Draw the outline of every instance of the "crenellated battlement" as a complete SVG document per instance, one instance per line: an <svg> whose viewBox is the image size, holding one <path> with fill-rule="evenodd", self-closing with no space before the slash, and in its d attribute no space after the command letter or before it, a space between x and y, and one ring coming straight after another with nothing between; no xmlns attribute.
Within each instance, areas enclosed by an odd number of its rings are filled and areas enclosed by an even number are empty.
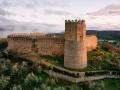
<svg viewBox="0 0 120 90"><path fill-rule="evenodd" d="M26 40L24 41L29 40L33 40L33 39L41 37L45 35L46 34L40 33L29 33L31 34L21 33L22 34L16 33L18 34L14 34L8 35L8 39L15 40L23 40L21 41Z"/></svg>
<svg viewBox="0 0 120 90"><path fill-rule="evenodd" d="M81 39L84 39L86 36L86 27L85 20L65 20L65 40L74 40L79 41ZM80 37L82 38L79 38ZM83 37L84 37L84 38L83 38Z"/></svg>
<svg viewBox="0 0 120 90"><path fill-rule="evenodd" d="M21 37L22 39L22 37L26 38L31 37L37 37L45 35L46 34L40 33L28 33L30 34L24 33L18 33L14 34L8 35L8 38L17 38Z"/></svg>
<svg viewBox="0 0 120 90"><path fill-rule="evenodd" d="M85 23L85 20L81 19L83 20L65 20L65 24L72 23Z"/></svg>

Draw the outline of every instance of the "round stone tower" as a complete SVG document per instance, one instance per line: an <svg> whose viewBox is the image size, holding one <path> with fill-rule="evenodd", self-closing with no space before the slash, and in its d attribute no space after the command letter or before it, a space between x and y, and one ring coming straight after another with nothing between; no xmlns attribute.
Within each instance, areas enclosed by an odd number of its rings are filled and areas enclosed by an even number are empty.
<svg viewBox="0 0 120 90"><path fill-rule="evenodd" d="M68 68L77 69L81 69L86 67L87 65L87 51L85 40L86 42L85 38L86 40L86 25L84 20L75 20L69 21L71 20L65 20L65 40L64 55L64 66Z"/></svg>

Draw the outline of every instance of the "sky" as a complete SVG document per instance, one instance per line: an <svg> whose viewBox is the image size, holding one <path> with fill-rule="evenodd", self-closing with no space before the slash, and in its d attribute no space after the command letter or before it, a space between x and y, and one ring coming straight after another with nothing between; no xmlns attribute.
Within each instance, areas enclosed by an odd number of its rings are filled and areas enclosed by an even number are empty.
<svg viewBox="0 0 120 90"><path fill-rule="evenodd" d="M28 32L46 32L44 33L53 32L63 32L64 30L64 21L70 19L70 20L79 19L85 19L87 25L87 29L94 30L120 30L120 0L0 0L0 34L1 36L5 36L8 34L15 33Z"/></svg>

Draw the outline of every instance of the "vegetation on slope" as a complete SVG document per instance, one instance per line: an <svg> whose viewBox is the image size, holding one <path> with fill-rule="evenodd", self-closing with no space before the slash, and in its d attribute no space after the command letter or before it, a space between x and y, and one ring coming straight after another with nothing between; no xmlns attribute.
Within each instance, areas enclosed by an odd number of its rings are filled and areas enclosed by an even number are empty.
<svg viewBox="0 0 120 90"><path fill-rule="evenodd" d="M100 43L98 49L90 52L88 52L88 65L90 66L87 66L93 69L100 70L100 69L105 70L120 70L120 49L116 48L115 48L111 45L105 42L101 42L103 43Z"/></svg>
<svg viewBox="0 0 120 90"><path fill-rule="evenodd" d="M43 72L41 67L39 64L31 62L15 59L11 59L4 57L2 53L0 51L0 90L120 90L120 80L118 79L110 79L95 81L93 81L81 83L76 84L67 82L59 79L50 77ZM93 51L88 53L88 57L89 61L88 62L88 66L87 70L100 70L104 69L115 70L120 70L120 54L119 49L114 48L110 45L105 42L104 43L100 43L100 45L97 49ZM63 57L46 57L46 58L51 60L51 62L57 64L55 65L63 66ZM60 63L56 61L60 61L62 63Z"/></svg>
<svg viewBox="0 0 120 90"><path fill-rule="evenodd" d="M25 61L15 59L17 60L11 60L7 58L4 58L1 53L0 56L1 54L0 59L0 90L78 90L84 88L81 84L77 85L77 84L70 83L54 78L50 77L43 72L42 73L42 69L40 65L36 63Z"/></svg>
<svg viewBox="0 0 120 90"><path fill-rule="evenodd" d="M15 61L4 58L0 58L0 89L3 90L118 90L120 89L120 85L119 80L113 79L109 79L105 80L95 81L80 83L76 84L67 82L66 81L58 80L60 79L50 77L44 73L43 73L41 68L38 64L30 62L14 60Z"/></svg>

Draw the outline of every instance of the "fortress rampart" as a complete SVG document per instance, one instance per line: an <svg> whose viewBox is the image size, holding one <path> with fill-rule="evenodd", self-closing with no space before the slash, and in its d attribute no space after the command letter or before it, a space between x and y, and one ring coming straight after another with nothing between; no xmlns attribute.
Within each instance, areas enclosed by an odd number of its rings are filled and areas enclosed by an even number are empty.
<svg viewBox="0 0 120 90"><path fill-rule="evenodd" d="M86 33L86 25L84 20L73 20L75 21L66 20L65 23L65 36L63 37L51 37L47 36L43 33L39 33L21 34L14 34L8 35L8 50L16 53L23 54L36 53L36 54L41 56L44 55L64 55L64 66L68 68L72 68L77 69L83 68L87 66L87 51L90 51L96 48L97 46L97 37L93 35L94 36L87 36Z"/></svg>
<svg viewBox="0 0 120 90"><path fill-rule="evenodd" d="M8 36L8 50L11 50L12 52L16 52L20 54L20 53L22 54L26 52L35 52L39 54L40 55L63 55L64 51L64 38L59 38L55 37L57 38L50 37L46 37L43 35L38 36L40 37L35 37L35 36L33 37L28 34L26 34L26 36L20 34L16 35L13 34L13 35Z"/></svg>
<svg viewBox="0 0 120 90"><path fill-rule="evenodd" d="M36 43L36 47L37 45L39 55L63 55L64 53L64 38L55 38L49 37L45 37L43 38L35 39L37 40Z"/></svg>
<svg viewBox="0 0 120 90"><path fill-rule="evenodd" d="M11 52L21 53L27 50L28 51L30 51L32 43L32 38L30 37L21 37L17 36L19 37L15 36L9 36L8 39L8 50L13 51Z"/></svg>

